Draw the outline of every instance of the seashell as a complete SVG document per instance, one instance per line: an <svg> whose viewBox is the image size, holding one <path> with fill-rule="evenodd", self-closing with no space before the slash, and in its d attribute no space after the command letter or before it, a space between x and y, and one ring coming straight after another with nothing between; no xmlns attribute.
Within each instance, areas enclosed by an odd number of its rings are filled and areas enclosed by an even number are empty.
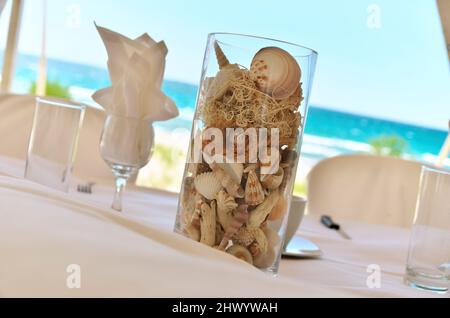
<svg viewBox="0 0 450 318"><path fill-rule="evenodd" d="M227 253L232 255L252 265L253 265L253 258L250 252L246 247L239 245L234 245L232 246L226 250Z"/></svg>
<svg viewBox="0 0 450 318"><path fill-rule="evenodd" d="M221 225L217 221L216 225L215 240L215 245L218 246L222 241L223 237L225 233Z"/></svg>
<svg viewBox="0 0 450 318"><path fill-rule="evenodd" d="M248 248L252 255L252 256L257 257L257 256L266 254L268 250L269 245L267 239L265 235L262 231L262 230L256 233L258 234L255 238L255 240Z"/></svg>
<svg viewBox="0 0 450 318"><path fill-rule="evenodd" d="M278 191L274 191L255 209L249 214L249 218L247 222L247 226L252 227L259 227L263 223L278 201L280 196Z"/></svg>
<svg viewBox="0 0 450 318"><path fill-rule="evenodd" d="M232 178L235 183L239 184L241 183L244 172L244 165L240 163L227 163L225 157L221 157L221 163L213 162L210 166L213 171L215 167L221 168L227 174Z"/></svg>
<svg viewBox="0 0 450 318"><path fill-rule="evenodd" d="M203 174L212 171L209 166L205 163L191 163L188 170L191 174L195 176Z"/></svg>
<svg viewBox="0 0 450 318"><path fill-rule="evenodd" d="M268 146L266 151L260 154L260 171L261 175L266 175L275 174L278 172L280 165L281 159L281 155L279 149L273 146Z"/></svg>
<svg viewBox="0 0 450 318"><path fill-rule="evenodd" d="M215 51L217 59L219 66L220 69L222 69L231 64L220 46L217 41L215 41L214 46Z"/></svg>
<svg viewBox="0 0 450 318"><path fill-rule="evenodd" d="M222 190L217 194L217 213L218 221L224 230L227 230L231 222L233 221L234 217L232 213L238 206L238 205L233 197L229 195L226 191Z"/></svg>
<svg viewBox="0 0 450 318"><path fill-rule="evenodd" d="M208 90L206 96L207 98L220 99L222 98L230 87L231 82L237 79L242 76L241 70L237 64L230 64L219 71L216 75L213 80L208 87Z"/></svg>
<svg viewBox="0 0 450 318"><path fill-rule="evenodd" d="M201 237L200 230L199 228L192 226L194 225L189 225L185 228L187 235L188 233L189 238L197 242L199 242Z"/></svg>
<svg viewBox="0 0 450 318"><path fill-rule="evenodd" d="M212 172L208 172L210 173L205 173L197 176L194 181L195 187L198 192L207 199L211 200L215 199L216 195L222 188L221 182L219 180L216 174Z"/></svg>
<svg viewBox="0 0 450 318"><path fill-rule="evenodd" d="M249 172L245 190L245 202L250 205L255 206L261 204L264 200L265 196L264 191L256 173L255 170L253 170Z"/></svg>
<svg viewBox="0 0 450 318"><path fill-rule="evenodd" d="M211 247L215 245L216 237L216 204L213 200L210 207L206 202L201 205L200 212L200 242Z"/></svg>
<svg viewBox="0 0 450 318"><path fill-rule="evenodd" d="M287 106L288 106L291 111L297 111L301 103L304 99L303 95L303 91L301 83L300 82L297 88L293 94L287 98L281 101L281 103Z"/></svg>
<svg viewBox="0 0 450 318"><path fill-rule="evenodd" d="M271 247L275 248L276 247L281 243L281 239L277 231L273 230L270 226L266 225L260 228L262 229L262 230L266 236L268 241L269 247L270 248Z"/></svg>
<svg viewBox="0 0 450 318"><path fill-rule="evenodd" d="M269 247L268 251L264 254L261 254L253 258L253 265L261 269L266 269L270 267L274 264L275 261L277 256L274 248L270 247Z"/></svg>
<svg viewBox="0 0 450 318"><path fill-rule="evenodd" d="M289 149L286 149L282 151L281 157L281 164L285 167L290 166L288 167L293 167L298 157L297 151Z"/></svg>
<svg viewBox="0 0 450 318"><path fill-rule="evenodd" d="M245 166L244 170L244 174L248 174L251 170L255 171L259 168L259 164L253 163L255 164L249 164Z"/></svg>
<svg viewBox="0 0 450 318"><path fill-rule="evenodd" d="M238 244L244 246L248 246L252 244L255 240L255 232L260 229L258 228L249 228L246 226L242 226L237 233L233 236L232 240L234 244Z"/></svg>
<svg viewBox="0 0 450 318"><path fill-rule="evenodd" d="M269 215L268 220L273 221L281 219L285 214L287 211L287 201L282 195L272 210Z"/></svg>
<svg viewBox="0 0 450 318"><path fill-rule="evenodd" d="M230 195L236 198L242 198L246 195L240 184L235 182L231 176L227 174L224 170L220 168L216 165L213 170L218 180L220 180L220 183L226 190Z"/></svg>
<svg viewBox="0 0 450 318"><path fill-rule="evenodd" d="M181 203L183 210L183 216L185 223L189 222L191 218L195 208L195 203L196 201L194 199L197 193L194 183L194 178L190 177L186 177L183 183L183 187Z"/></svg>
<svg viewBox="0 0 450 318"><path fill-rule="evenodd" d="M267 47L260 50L255 56L252 62L250 71L256 82L260 90L278 100L285 99L294 94L298 87L301 77L301 70L299 65L292 55L280 48L274 47Z"/></svg>
<svg viewBox="0 0 450 318"><path fill-rule="evenodd" d="M240 205L236 210L234 214L234 218L227 229L226 230L225 234L222 241L219 246L220 249L225 249L229 242L233 237L239 230L248 220L249 216L248 211L248 206L246 205Z"/></svg>
<svg viewBox="0 0 450 318"><path fill-rule="evenodd" d="M283 180L284 176L284 169L280 168L279 168L277 173L273 174L263 175L261 175L261 182L264 187L270 190L274 190L278 188L281 184Z"/></svg>
<svg viewBox="0 0 450 318"><path fill-rule="evenodd" d="M193 240L199 242L200 240L200 208L203 203L200 199L199 201L196 201L196 206L194 211L189 221L187 227L186 225L185 230L189 237Z"/></svg>

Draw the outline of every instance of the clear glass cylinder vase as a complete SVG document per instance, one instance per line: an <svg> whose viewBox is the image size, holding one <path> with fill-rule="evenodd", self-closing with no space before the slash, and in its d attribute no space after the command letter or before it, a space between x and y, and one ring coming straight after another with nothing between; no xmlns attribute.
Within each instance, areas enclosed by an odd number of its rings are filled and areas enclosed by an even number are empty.
<svg viewBox="0 0 450 318"><path fill-rule="evenodd" d="M308 102L316 65L317 53L310 49L290 43L257 37L234 34L216 33L209 34L191 137L191 143L180 195L175 231L191 239L233 255L265 271L277 274L287 223L308 108Z"/></svg>

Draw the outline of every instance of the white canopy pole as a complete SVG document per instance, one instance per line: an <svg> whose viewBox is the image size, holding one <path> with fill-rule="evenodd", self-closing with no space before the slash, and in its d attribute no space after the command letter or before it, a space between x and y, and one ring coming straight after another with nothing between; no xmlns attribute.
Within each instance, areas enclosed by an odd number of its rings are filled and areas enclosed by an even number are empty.
<svg viewBox="0 0 450 318"><path fill-rule="evenodd" d="M4 54L4 59L2 75L2 79L0 88L0 92L5 93L9 92L11 86L14 73L14 65L19 37L21 20L23 8L24 0L13 0L12 6L11 15L9 26L7 42Z"/></svg>

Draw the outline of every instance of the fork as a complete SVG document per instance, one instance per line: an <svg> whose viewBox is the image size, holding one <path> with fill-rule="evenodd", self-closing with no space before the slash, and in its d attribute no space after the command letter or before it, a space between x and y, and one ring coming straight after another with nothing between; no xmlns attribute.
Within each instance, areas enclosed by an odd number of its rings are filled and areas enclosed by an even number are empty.
<svg viewBox="0 0 450 318"><path fill-rule="evenodd" d="M90 194L92 194L92 187L96 184L92 182L90 182L86 184L79 184L77 187L77 191L81 193Z"/></svg>

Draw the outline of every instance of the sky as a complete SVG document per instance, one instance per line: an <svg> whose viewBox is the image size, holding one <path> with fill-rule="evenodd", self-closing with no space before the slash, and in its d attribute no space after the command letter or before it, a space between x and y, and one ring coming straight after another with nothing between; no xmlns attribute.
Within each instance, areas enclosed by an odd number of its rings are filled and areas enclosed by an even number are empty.
<svg viewBox="0 0 450 318"><path fill-rule="evenodd" d="M298 43L318 51L319 56L311 103L333 109L427 126L446 130L450 116L450 79L448 58L436 4L434 0L279 0L229 0L225 1L197 0L193 1L171 0L48 0L48 35L47 52L50 57L106 67L106 53L94 26L94 22L131 37L147 32L156 40L165 40L170 52L167 59L166 78L198 84L200 75L207 34L218 31L257 35ZM24 53L39 54L41 34L41 0L26 0L19 50ZM4 47L7 19L0 19L0 48Z"/></svg>

